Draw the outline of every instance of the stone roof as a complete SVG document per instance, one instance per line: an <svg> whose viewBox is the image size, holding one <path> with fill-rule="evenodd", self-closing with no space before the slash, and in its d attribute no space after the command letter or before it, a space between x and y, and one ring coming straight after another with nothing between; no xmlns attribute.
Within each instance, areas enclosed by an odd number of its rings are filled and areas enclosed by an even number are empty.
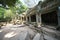
<svg viewBox="0 0 60 40"><path fill-rule="evenodd" d="M34 13L39 12L43 14L47 12L50 12L56 10L54 9L60 5L58 0L52 1L54 0L49 1L51 0L46 1L48 0L44 1L46 2L41 2L41 4L36 5L36 6L28 11L28 14L36 14ZM44 5L46 6L43 6Z"/></svg>

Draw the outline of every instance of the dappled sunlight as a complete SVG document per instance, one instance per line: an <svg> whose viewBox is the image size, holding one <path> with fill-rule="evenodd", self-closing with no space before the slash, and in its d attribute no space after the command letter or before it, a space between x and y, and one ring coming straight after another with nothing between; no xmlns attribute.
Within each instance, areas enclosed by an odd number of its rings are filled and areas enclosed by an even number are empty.
<svg viewBox="0 0 60 40"><path fill-rule="evenodd" d="M1 33L3 30L0 30Z"/></svg>
<svg viewBox="0 0 60 40"><path fill-rule="evenodd" d="M60 2L59 4L60 1L58 0L0 0L0 40L60 40Z"/></svg>
<svg viewBox="0 0 60 40"><path fill-rule="evenodd" d="M12 27L14 25L12 24L7 24L6 27Z"/></svg>
<svg viewBox="0 0 60 40"><path fill-rule="evenodd" d="M17 28L11 28L11 30L17 30Z"/></svg>
<svg viewBox="0 0 60 40"><path fill-rule="evenodd" d="M8 33L3 37L7 38L10 38L15 36L19 33L11 32L9 33Z"/></svg>

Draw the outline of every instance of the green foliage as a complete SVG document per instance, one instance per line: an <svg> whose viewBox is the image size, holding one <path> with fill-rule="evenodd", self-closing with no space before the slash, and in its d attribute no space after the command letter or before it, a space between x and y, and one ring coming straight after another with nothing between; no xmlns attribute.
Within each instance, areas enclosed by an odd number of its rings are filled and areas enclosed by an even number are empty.
<svg viewBox="0 0 60 40"><path fill-rule="evenodd" d="M18 1L17 0L15 7L16 5L16 9L19 14L20 14L26 11L27 9L27 8L22 2Z"/></svg>
<svg viewBox="0 0 60 40"><path fill-rule="evenodd" d="M0 21L3 21L4 19L4 15L5 9L1 7L0 8Z"/></svg>
<svg viewBox="0 0 60 40"><path fill-rule="evenodd" d="M11 10L12 9L8 9L8 10L0 7L0 21L10 21L13 17L14 19L15 15Z"/></svg>
<svg viewBox="0 0 60 40"><path fill-rule="evenodd" d="M17 1L19 0L0 0L0 3L4 4L2 5L14 6L16 2Z"/></svg>
<svg viewBox="0 0 60 40"><path fill-rule="evenodd" d="M13 18L16 17L16 11L18 14L20 14L26 11L27 10L27 7L25 5L24 6L22 2L19 1L19 0L16 1L16 0L0 0L0 2L2 2L5 3L5 4L10 6L9 9L5 9L6 8L0 7L0 21L10 21ZM16 4L15 3L16 3ZM15 6L14 6L15 5Z"/></svg>
<svg viewBox="0 0 60 40"><path fill-rule="evenodd" d="M11 17L9 18L13 18L14 17L14 13L10 10L6 10L4 14L4 18Z"/></svg>
<svg viewBox="0 0 60 40"><path fill-rule="evenodd" d="M3 18L5 10L5 9L0 7L0 18Z"/></svg>

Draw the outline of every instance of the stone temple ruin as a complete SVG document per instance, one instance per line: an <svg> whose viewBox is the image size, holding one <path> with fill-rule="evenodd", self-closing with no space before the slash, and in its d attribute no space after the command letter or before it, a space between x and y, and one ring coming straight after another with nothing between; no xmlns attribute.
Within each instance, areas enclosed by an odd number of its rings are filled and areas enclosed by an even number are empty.
<svg viewBox="0 0 60 40"><path fill-rule="evenodd" d="M34 7L28 10L27 11L25 15L24 13L24 17L22 17L27 23L40 25L47 25L60 26L60 20L59 22L60 18L60 5L59 0L46 0L42 2L41 1L38 3L39 4ZM56 26L55 28L57 28Z"/></svg>
<svg viewBox="0 0 60 40"><path fill-rule="evenodd" d="M27 24L31 24L38 27L43 27L41 26L46 27L49 29L49 28L54 31L52 32L50 31L46 29L47 30L43 29L43 31L47 31L44 33L51 35L53 34L55 38L56 38L60 39L59 36L60 38L59 34L60 32L56 31L59 30L60 30L60 2L59 4L60 0L46 0L42 2L41 1L37 4L39 5L34 6L36 7L31 8L28 10L27 10L26 14L22 14L24 17L21 16L22 20L26 21Z"/></svg>

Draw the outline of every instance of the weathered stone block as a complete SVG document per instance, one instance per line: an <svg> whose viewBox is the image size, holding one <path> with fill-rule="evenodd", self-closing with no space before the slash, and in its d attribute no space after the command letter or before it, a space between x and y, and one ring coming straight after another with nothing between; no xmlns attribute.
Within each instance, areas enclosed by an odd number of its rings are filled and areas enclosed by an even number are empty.
<svg viewBox="0 0 60 40"><path fill-rule="evenodd" d="M30 40L30 37L28 32L26 31L27 32L22 32L19 37L19 40Z"/></svg>
<svg viewBox="0 0 60 40"><path fill-rule="evenodd" d="M37 33L35 37L34 36L33 40L40 40L40 38L41 34Z"/></svg>

